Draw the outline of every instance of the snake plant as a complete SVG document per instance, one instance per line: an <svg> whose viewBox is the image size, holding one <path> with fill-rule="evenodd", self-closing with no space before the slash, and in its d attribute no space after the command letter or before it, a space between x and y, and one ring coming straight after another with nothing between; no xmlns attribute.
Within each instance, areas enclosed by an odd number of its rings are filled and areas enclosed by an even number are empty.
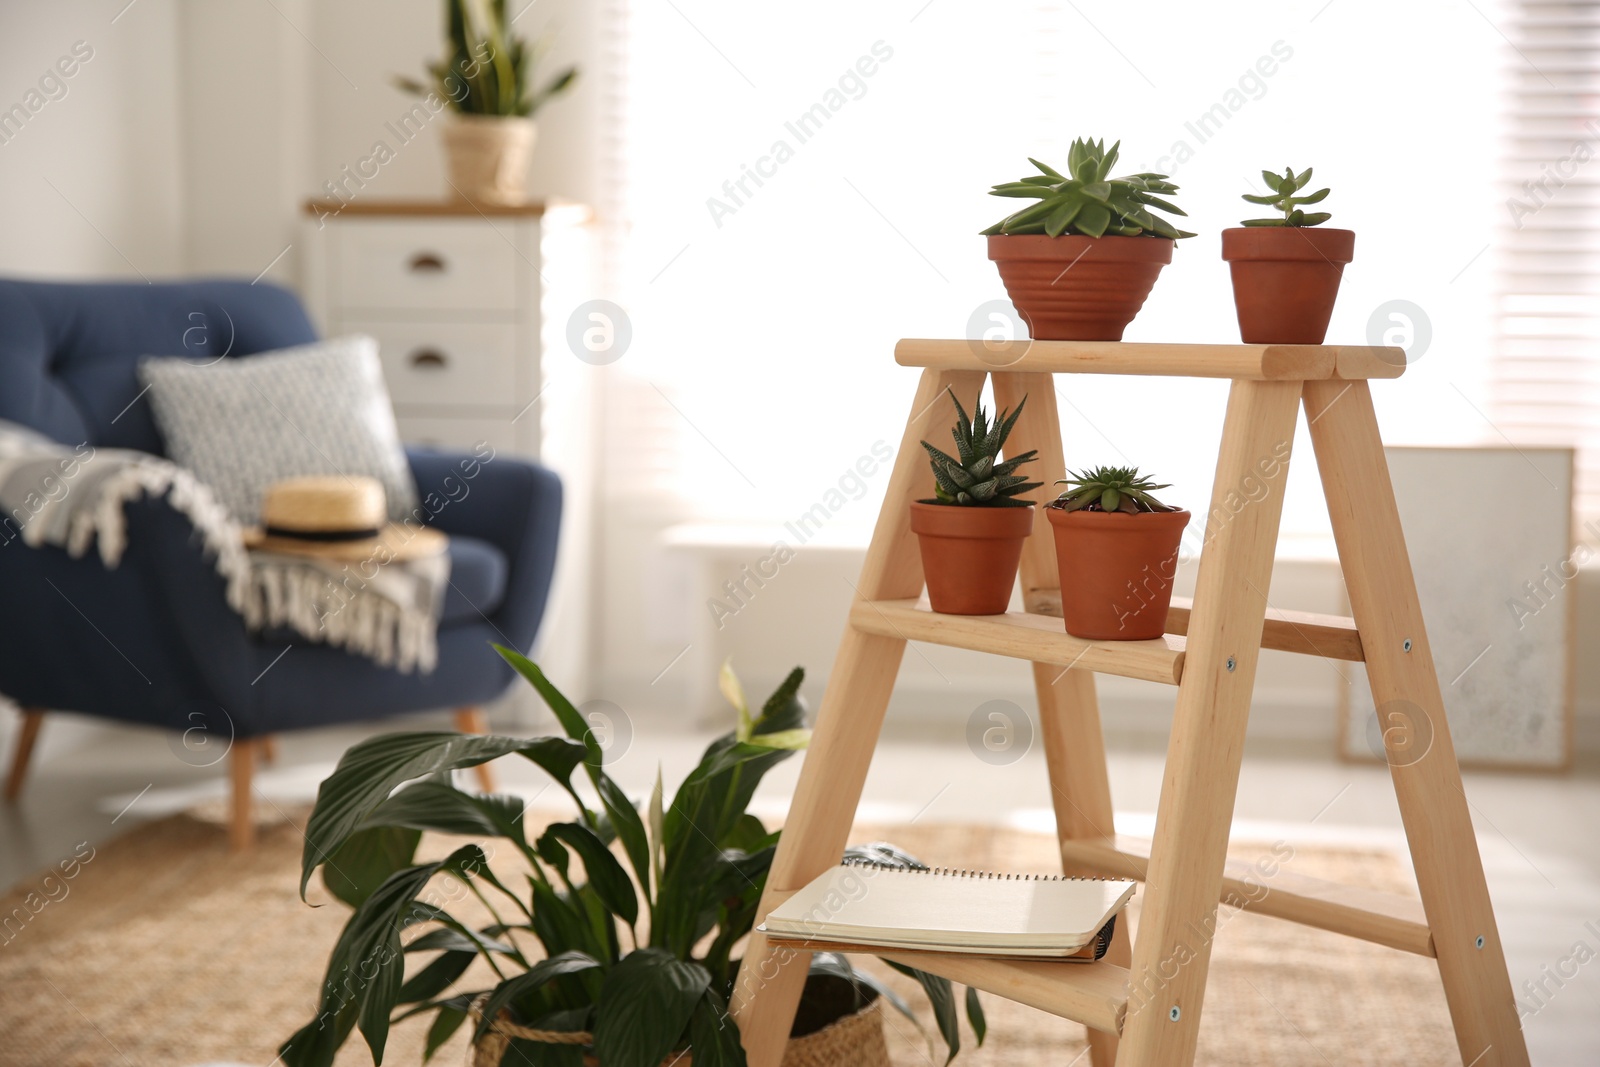
<svg viewBox="0 0 1600 1067"><path fill-rule="evenodd" d="M1297 174L1287 167L1282 175L1266 170L1261 171L1264 182L1273 193L1266 195L1243 194L1242 199L1253 204L1267 205L1283 213L1281 218L1264 218L1243 220L1242 225L1248 227L1312 227L1327 221L1333 216L1326 212L1307 213L1302 210L1305 205L1320 203L1331 192L1327 187L1303 196L1297 195L1311 179L1313 171L1309 168Z"/></svg>
<svg viewBox="0 0 1600 1067"><path fill-rule="evenodd" d="M1154 491L1170 487L1169 484L1157 484L1150 478L1141 474L1136 467L1114 467L1104 466L1090 469L1082 473L1068 472L1069 477L1055 483L1068 486L1053 505L1067 511L1090 510L1131 514L1174 511L1179 509L1163 504L1152 495Z"/></svg>
<svg viewBox="0 0 1600 1067"><path fill-rule="evenodd" d="M329 959L316 1016L279 1050L287 1067L327 1067L357 1027L380 1064L392 1021L432 1012L425 1053L429 1057L466 1023L480 996L478 1035L504 1010L526 1028L592 1034L592 1053L607 1067L655 1067L676 1050L691 1048L695 1064L743 1067L746 1058L727 1008L741 962L733 955L751 930L781 831L770 831L746 808L765 773L808 743L797 667L754 715L731 668L722 669L721 691L737 710L737 728L714 741L668 803L659 774L643 814L603 769L601 748L584 717L535 664L510 649L495 647L539 693L567 735L529 738L433 732L380 735L350 748L323 784L305 830L300 893L320 866L328 890L354 909ZM475 794L455 788L450 772L511 754L527 759L551 777L577 808L577 817L533 833L520 796ZM523 863L525 876L509 884L491 869L484 846L467 843L442 860L418 864L413 857L423 831L495 840ZM955 994L948 980L891 964L919 981L932 1001L938 1027L952 1058L960 1046ZM582 1067L583 1046L514 1039L504 1061L544 1067ZM909 1016L905 1002L838 954L816 953L811 974L850 979L863 1007L872 989ZM470 893L494 918L487 926L470 925L445 908ZM866 846L846 856L921 866L891 847ZM968 989L966 1012L980 1043L986 1029L981 1005ZM599 807L591 807L573 779L581 767ZM494 979L481 981L466 971L478 958L486 961ZM403 940L401 932L423 925L430 929Z"/></svg>
<svg viewBox="0 0 1600 1067"><path fill-rule="evenodd" d="M535 67L548 48L542 40L530 44L511 35L505 0L446 0L448 52L442 61L427 65L432 85L407 77L394 78L396 87L420 97L435 93L449 107L461 114L507 117L531 117L546 103L571 89L579 73L571 66L540 84L536 84Z"/></svg>
<svg viewBox="0 0 1600 1067"><path fill-rule="evenodd" d="M925 440L920 443L929 454L936 485L936 498L922 503L983 507L1028 507L1034 502L1015 498L1042 485L1014 473L1021 465L1036 459L1037 451L1031 450L1003 461L999 459L1001 450L1026 402L1025 396L1012 414L1002 409L991 424L981 403L975 401L974 414L970 419L953 392L947 390L957 410L959 420L952 430L959 458L951 456Z"/></svg>
<svg viewBox="0 0 1600 1067"><path fill-rule="evenodd" d="M1150 209L1183 216L1186 212L1155 194L1175 194L1179 188L1163 174L1144 172L1114 178L1109 175L1119 155L1120 141L1107 150L1102 141L1074 140L1068 154L1067 173L1063 173L1033 158L1028 159L1041 173L991 187L990 195L1037 199L1037 203L1013 213L981 232L985 235L1045 234L1054 237L1070 233L1096 238L1109 234L1119 236L1149 236L1174 239L1196 236L1177 228Z"/></svg>

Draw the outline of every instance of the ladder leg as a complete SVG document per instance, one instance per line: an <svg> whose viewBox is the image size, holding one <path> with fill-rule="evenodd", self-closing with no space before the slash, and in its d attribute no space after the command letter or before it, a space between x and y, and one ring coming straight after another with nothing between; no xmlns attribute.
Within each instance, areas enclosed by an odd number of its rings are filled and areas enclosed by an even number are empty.
<svg viewBox="0 0 1600 1067"><path fill-rule="evenodd" d="M1294 435L1301 390L1300 382L1235 381L1231 387L1210 511L1204 518L1205 539L1137 935L1134 945L1127 1010L1117 1064L1121 1067L1184 1067L1193 1064L1232 814L1264 619L1290 449Z"/></svg>
<svg viewBox="0 0 1600 1067"><path fill-rule="evenodd" d="M1529 1061L1420 608L1367 382L1326 381L1306 384L1305 408L1352 608L1366 654L1367 671L1382 724L1389 765L1463 1062L1478 1067L1525 1067Z"/></svg>
<svg viewBox="0 0 1600 1067"><path fill-rule="evenodd" d="M847 629L830 675L791 808L758 912L758 924L776 904L840 861L906 642ZM981 372L928 370L923 373L857 589L857 599L901 599L919 596L923 586L920 553L909 524L909 502L933 494L933 479L919 442L954 422L956 410L944 390L953 388L965 406L984 384ZM771 948L761 934L752 934L741 965L731 1005L751 1067L779 1067L809 964L810 953Z"/></svg>
<svg viewBox="0 0 1600 1067"><path fill-rule="evenodd" d="M1113 838L1113 810L1093 673L1036 663L1033 672L1039 711L1041 741L1047 761L1058 839ZM996 407L1013 409L1027 397L1027 403L1008 443L1007 455L1038 449L1036 471L1047 484L1034 495L1042 506L1054 493L1049 483L1066 469L1054 379L1050 373L993 373ZM1025 608L1034 612L1059 595L1059 577L1051 527L1041 507L1036 510L1034 530L1025 545L1020 571ZM1116 1061L1118 1036L1087 1027L1093 1067L1111 1067ZM1119 923L1105 960L1126 968L1132 956L1127 922ZM1064 873L1095 873L1064 868Z"/></svg>

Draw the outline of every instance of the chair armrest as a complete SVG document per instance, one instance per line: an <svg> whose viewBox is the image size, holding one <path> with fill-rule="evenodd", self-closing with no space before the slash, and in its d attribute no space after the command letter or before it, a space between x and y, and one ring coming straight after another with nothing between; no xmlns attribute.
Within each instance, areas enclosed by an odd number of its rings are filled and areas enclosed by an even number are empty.
<svg viewBox="0 0 1600 1067"><path fill-rule="evenodd" d="M506 597L490 621L519 649L527 652L536 636L545 608L555 563L562 508L562 489L558 476L540 465L501 454L483 444L475 454L408 448L408 457L418 486L421 521L448 534L476 537L495 545L505 554L509 568Z"/></svg>

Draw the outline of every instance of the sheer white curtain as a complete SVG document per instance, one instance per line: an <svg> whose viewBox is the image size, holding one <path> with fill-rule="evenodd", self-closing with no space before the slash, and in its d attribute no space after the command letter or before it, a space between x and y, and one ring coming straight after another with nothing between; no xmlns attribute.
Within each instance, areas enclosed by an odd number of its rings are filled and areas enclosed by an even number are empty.
<svg viewBox="0 0 1600 1067"><path fill-rule="evenodd" d="M1183 242L1127 339L1229 342L1238 339L1218 231L1244 218L1261 169L1314 166L1336 224L1359 232L1330 339L1412 338L1421 356L1403 381L1382 386L1381 412L1390 439L1429 442L1479 439L1485 432L1490 235L1497 216L1493 155L1501 13L1486 3L1399 4L1367 0L1256 3L958 2L755 4L708 0L631 0L627 10L624 291L634 339L616 365L609 433L612 494L674 501L679 513L707 520L785 522L823 503L841 526L871 523L886 477L873 449L897 445L916 373L893 365L893 341L904 336L968 336L1003 291L977 232L1010 208L984 191L1027 172L1027 155L1060 163L1073 136L1120 138L1125 169L1173 173L1196 238ZM1132 462L1175 484L1170 498L1201 510L1208 498L1225 388L1221 383L1089 378L1060 381L1069 463ZM1304 441L1285 513L1286 530L1314 535L1326 526Z"/></svg>

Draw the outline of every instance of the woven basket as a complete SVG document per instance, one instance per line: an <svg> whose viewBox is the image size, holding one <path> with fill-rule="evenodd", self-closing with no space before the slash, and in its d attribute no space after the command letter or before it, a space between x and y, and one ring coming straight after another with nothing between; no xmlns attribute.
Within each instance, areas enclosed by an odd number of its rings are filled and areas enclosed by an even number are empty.
<svg viewBox="0 0 1600 1067"><path fill-rule="evenodd" d="M877 998L865 1008L809 1035L789 1040L781 1067L888 1067L889 1061L881 1013L882 999ZM539 1031L518 1025L504 1011L487 1032L470 1047L467 1067L501 1067L502 1059L512 1038L520 1038L558 1044L591 1045L593 1036L584 1032ZM692 1055L685 1052L672 1055L663 1061L662 1067L692 1067ZM481 1018L479 1010L486 996L473 1005L473 1018ZM599 1061L586 1053L586 1067L599 1067Z"/></svg>

